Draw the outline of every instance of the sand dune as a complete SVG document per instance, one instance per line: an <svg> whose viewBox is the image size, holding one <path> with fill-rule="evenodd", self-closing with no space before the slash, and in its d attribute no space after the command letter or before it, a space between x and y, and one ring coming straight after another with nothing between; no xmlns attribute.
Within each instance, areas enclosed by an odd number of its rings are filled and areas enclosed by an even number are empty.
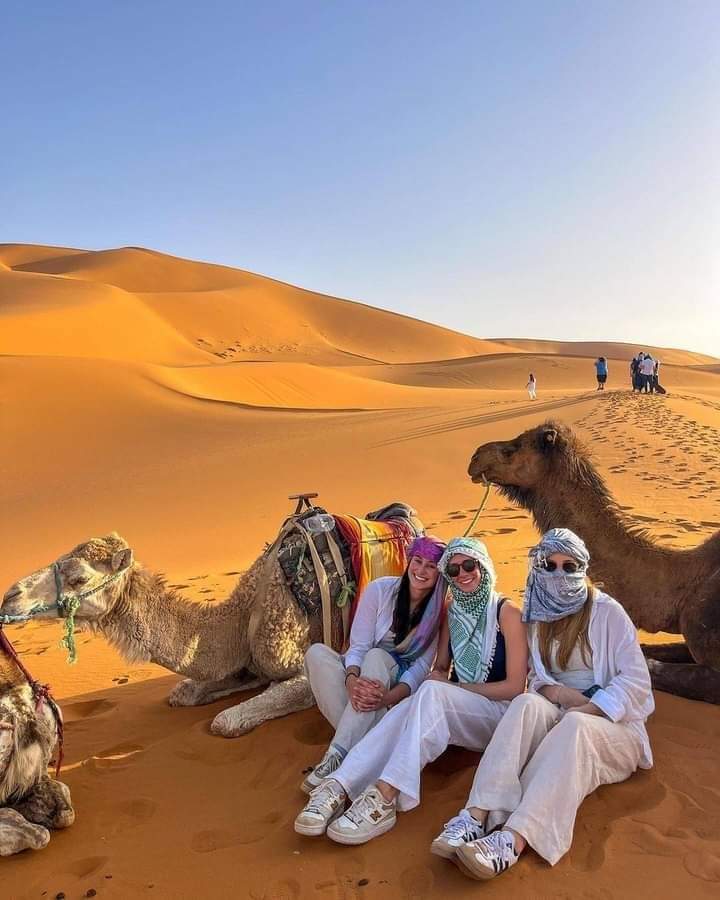
<svg viewBox="0 0 720 900"><path fill-rule="evenodd" d="M223 598L289 512L288 493L316 489L328 509L361 514L397 497L415 505L431 529L446 538L466 530L483 492L464 473L476 445L515 434L553 415L572 425L591 448L599 469L628 515L660 541L678 547L694 545L720 528L720 363L690 351L653 348L664 361L665 397L632 395L627 388L627 361L637 347L627 344L484 340L243 272L132 248L98 252L0 244L0 472L0 584L6 585L90 536L116 530L132 543L136 556L193 599ZM76 802L78 822L39 853L1 861L4 895L19 898L66 896L193 898L208 896L278 900L475 897L480 887L428 853L429 840L466 797L474 760L466 754L448 752L425 774L425 802L384 838L354 850L300 839L290 825L303 799L297 788L302 769L316 761L330 732L316 709L270 723L246 737L227 742L208 734L208 722L233 699L197 709L169 709L163 700L178 678L152 665L128 665L99 638L81 635L79 665L66 667L58 627L30 625L10 631L34 676L52 683L67 715L67 779ZM530 853L505 881L481 888L490 897L509 889L519 898L715 897L720 879L720 709L661 695L651 727L656 769L595 793L581 808L572 852L552 871ZM493 493L478 526L495 558L503 591L519 599L534 527L524 513ZM592 361L600 353L611 359L608 391L596 393ZM530 402L523 387L530 369L538 375L538 401Z"/></svg>

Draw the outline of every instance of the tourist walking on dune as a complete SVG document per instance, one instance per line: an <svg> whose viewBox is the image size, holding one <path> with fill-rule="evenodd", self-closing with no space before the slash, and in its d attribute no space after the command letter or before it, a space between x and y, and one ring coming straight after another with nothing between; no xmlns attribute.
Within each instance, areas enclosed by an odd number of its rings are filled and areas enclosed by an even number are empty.
<svg viewBox="0 0 720 900"><path fill-rule="evenodd" d="M387 832L396 824L396 810L410 810L420 803L421 773L426 764L437 758L451 743L478 751L485 748L513 698L524 692L527 672L527 635L518 610L495 591L495 569L483 543L470 537L452 539L438 565L449 584L452 598L441 633L435 670L410 699L393 708L349 753L340 767L311 794L311 799L295 820L295 831L306 836L320 836L327 831L328 837L341 844L358 845ZM451 661L454 668L454 682L448 678ZM349 798L355 802L344 811Z"/></svg>
<svg viewBox="0 0 720 900"><path fill-rule="evenodd" d="M437 538L428 535L414 539L407 551L408 565L402 577L382 577L370 582L363 593L351 629L348 649L344 657L321 642L312 644L305 655L305 670L319 709L337 731L319 764L305 778L301 788L308 794L338 768L350 749L394 706L416 691L429 672L436 653L440 625L444 615L447 585L436 567L447 545Z"/></svg>
<svg viewBox="0 0 720 900"><path fill-rule="evenodd" d="M654 361L651 355L646 353L640 363L639 369L641 378L640 389L641 392L650 393L648 392L654 393L654 387L652 379L654 372Z"/></svg>
<svg viewBox="0 0 720 900"><path fill-rule="evenodd" d="M597 391L604 390L608 375L608 365L605 357L601 356L595 361L596 375L598 384Z"/></svg>
<svg viewBox="0 0 720 900"><path fill-rule="evenodd" d="M528 692L515 698L498 726L476 772L465 810L448 823L430 847L433 853L453 859L464 873L481 880L491 879L509 869L528 845L553 866L570 848L577 811L583 799L601 785L623 781L639 768L651 768L652 756L645 723L654 708L649 672L632 622L620 604L593 586L586 576L590 557L584 542L568 529L551 529L530 552L531 565L524 596L523 621L529 623L530 665Z"/></svg>
<svg viewBox="0 0 720 900"><path fill-rule="evenodd" d="M529 374L529 380L526 385L529 395L530 400L536 400L536 380L534 375L531 371Z"/></svg>

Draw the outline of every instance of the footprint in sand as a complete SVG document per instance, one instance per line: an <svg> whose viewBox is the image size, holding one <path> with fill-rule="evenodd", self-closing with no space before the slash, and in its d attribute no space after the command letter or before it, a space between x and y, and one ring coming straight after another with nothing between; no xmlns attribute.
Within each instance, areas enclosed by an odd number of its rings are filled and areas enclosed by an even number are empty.
<svg viewBox="0 0 720 900"><path fill-rule="evenodd" d="M435 879L434 873L428 866L420 865L416 865L404 870L400 875L399 880L399 884L402 892L402 896L408 900L420 900L433 895Z"/></svg>
<svg viewBox="0 0 720 900"><path fill-rule="evenodd" d="M280 881L263 890L262 893L256 893L251 891L250 896L251 900L297 900L301 895L301 887L300 883L297 879L289 878Z"/></svg>
<svg viewBox="0 0 720 900"><path fill-rule="evenodd" d="M70 863L65 871L80 878L93 874L106 865L109 859L109 856L94 856L80 859Z"/></svg>
<svg viewBox="0 0 720 900"><path fill-rule="evenodd" d="M157 803L149 798L138 797L122 803L119 808L120 812L136 823L143 823L149 821L155 815L157 808Z"/></svg>
<svg viewBox="0 0 720 900"><path fill-rule="evenodd" d="M268 838L269 826L277 825L282 818L280 810L272 810L259 819L251 822L244 822L231 828L202 830L193 835L190 843L192 850L198 853L206 853L229 848L235 846L251 844Z"/></svg>
<svg viewBox="0 0 720 900"><path fill-rule="evenodd" d="M705 850L690 852L683 857L683 864L688 873L703 880L711 882L720 882L720 858L717 856Z"/></svg>
<svg viewBox="0 0 720 900"><path fill-rule="evenodd" d="M129 743L123 743L102 751L82 763L95 771L101 772L124 769L133 763L142 752L146 749L141 745Z"/></svg>
<svg viewBox="0 0 720 900"><path fill-rule="evenodd" d="M63 704L63 716L65 723L69 723L94 717L110 711L118 705L111 701L101 698L94 700L73 702L69 704Z"/></svg>

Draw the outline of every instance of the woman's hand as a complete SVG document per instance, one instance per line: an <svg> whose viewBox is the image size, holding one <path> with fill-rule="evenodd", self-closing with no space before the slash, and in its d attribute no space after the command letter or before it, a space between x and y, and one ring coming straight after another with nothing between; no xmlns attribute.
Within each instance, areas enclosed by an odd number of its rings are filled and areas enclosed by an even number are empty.
<svg viewBox="0 0 720 900"><path fill-rule="evenodd" d="M551 702L567 710L575 709L579 707L587 705L588 701L587 697L578 690L561 685L547 685L539 689L539 693Z"/></svg>
<svg viewBox="0 0 720 900"><path fill-rule="evenodd" d="M449 677L449 671L437 668L431 671L427 677L427 680L439 681L443 682L447 682Z"/></svg>
<svg viewBox="0 0 720 900"><path fill-rule="evenodd" d="M591 702L586 702L582 705L573 707L568 709L568 712L575 712L595 716L605 716L605 713L597 706Z"/></svg>
<svg viewBox="0 0 720 900"><path fill-rule="evenodd" d="M381 682L350 674L347 679L346 685L350 702L354 710L358 712L364 712L375 711L384 705L383 701L386 693L385 687Z"/></svg>

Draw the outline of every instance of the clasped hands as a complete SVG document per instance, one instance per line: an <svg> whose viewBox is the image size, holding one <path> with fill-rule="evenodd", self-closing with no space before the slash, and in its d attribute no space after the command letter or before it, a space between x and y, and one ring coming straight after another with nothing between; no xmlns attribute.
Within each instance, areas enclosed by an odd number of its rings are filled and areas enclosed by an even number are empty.
<svg viewBox="0 0 720 900"><path fill-rule="evenodd" d="M603 711L596 705L589 701L587 697L579 690L561 685L549 685L540 689L540 693L551 702L561 707L564 713L572 711L590 715L600 716L604 715Z"/></svg>
<svg viewBox="0 0 720 900"><path fill-rule="evenodd" d="M386 697L387 693L385 686L379 681L367 678L361 675L351 674L347 676L346 683L347 694L353 709L357 712L364 712L375 711L387 705Z"/></svg>

